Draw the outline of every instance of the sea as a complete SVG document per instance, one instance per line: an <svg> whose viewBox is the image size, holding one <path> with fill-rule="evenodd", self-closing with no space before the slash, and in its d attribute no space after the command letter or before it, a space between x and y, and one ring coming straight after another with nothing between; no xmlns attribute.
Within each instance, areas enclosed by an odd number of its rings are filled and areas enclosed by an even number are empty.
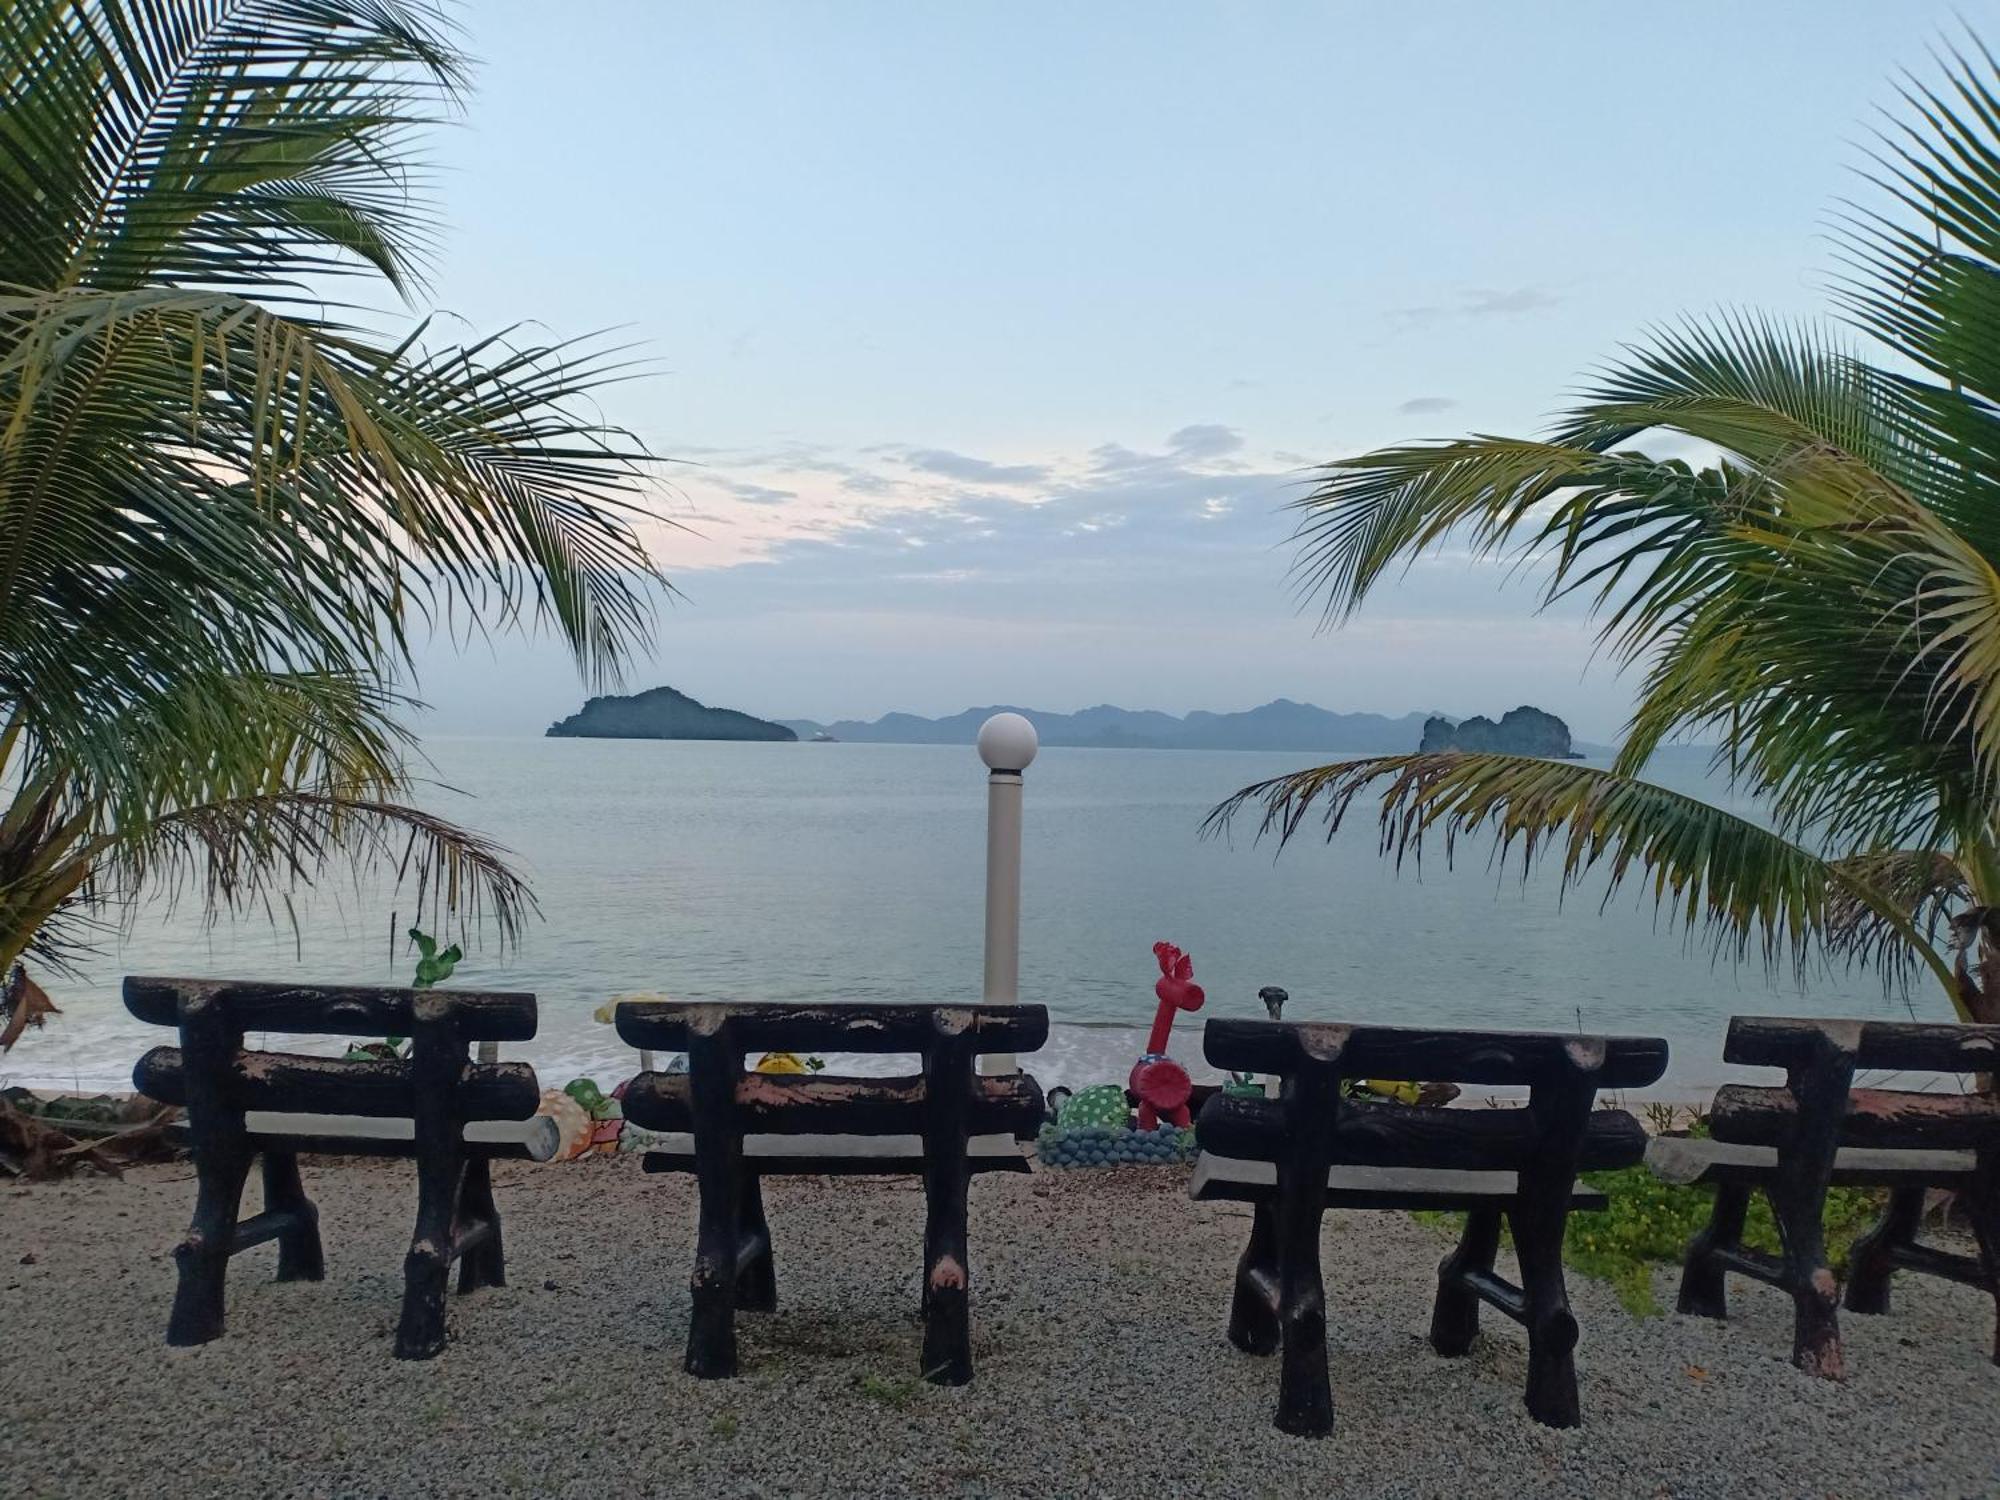
<svg viewBox="0 0 2000 1500"><path fill-rule="evenodd" d="M1201 1024L1212 1016L1262 1016L1261 986L1288 990L1287 1019L1665 1036L1673 1052L1662 1095L1687 1098L1731 1075L1719 1058L1732 1013L1949 1018L1935 990L1887 991L1875 975L1733 964L1656 916L1638 881L1608 896L1600 883L1561 893L1552 877L1495 863L1490 842L1463 841L1449 865L1439 844L1418 863L1383 857L1368 806L1331 841L1311 832L1283 850L1256 839L1253 813L1227 838L1202 837L1204 814L1239 786L1338 756L1275 752L1045 748L1025 776L1020 999L1048 1007L1050 1042L1024 1064L1047 1085L1123 1080L1153 1018L1156 940L1189 952L1207 1004L1178 1020L1171 1048L1202 1079ZM531 1061L548 1087L589 1075L607 1087L634 1071L637 1058L593 1012L621 993L686 999L962 1003L981 998L986 775L973 747L428 737L422 805L498 840L530 880L540 909L510 946L489 926L451 933L467 950L451 984L534 991L540 1001L540 1034L503 1054ZM62 1013L0 1058L0 1083L83 1091L128 1089L133 1060L169 1035L127 1015L119 997L124 974L407 984L416 960L403 932L418 920L409 891L339 873L271 910L209 922L192 896L114 913L79 975L42 975ZM1690 756L1655 773L1663 783L1756 813ZM828 1058L829 1066L888 1072L901 1060ZM340 1044L259 1039L313 1051Z"/></svg>

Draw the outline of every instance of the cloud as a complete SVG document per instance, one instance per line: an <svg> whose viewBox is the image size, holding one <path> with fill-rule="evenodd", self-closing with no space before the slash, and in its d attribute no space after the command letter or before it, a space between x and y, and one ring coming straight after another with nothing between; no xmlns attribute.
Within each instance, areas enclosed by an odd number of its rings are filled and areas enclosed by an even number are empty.
<svg viewBox="0 0 2000 1500"><path fill-rule="evenodd" d="M717 477L714 482L737 498L749 504L767 506L783 505L797 498L795 491L775 489L746 481Z"/></svg>
<svg viewBox="0 0 2000 1500"><path fill-rule="evenodd" d="M1516 315L1545 310L1559 305L1561 297L1539 286L1526 285L1509 289L1471 289L1460 292L1454 304L1426 304L1389 309L1388 316L1393 323L1408 327L1420 327L1451 319Z"/></svg>
<svg viewBox="0 0 2000 1500"><path fill-rule="evenodd" d="M1424 396L1409 399L1399 404L1396 409L1399 414L1408 415L1425 415L1442 413L1458 406L1456 399L1437 396Z"/></svg>
<svg viewBox="0 0 2000 1500"><path fill-rule="evenodd" d="M1230 428L1217 424L1193 424L1180 428L1168 437L1169 448L1176 454L1187 457L1219 457L1239 450L1244 445L1241 436Z"/></svg>
<svg viewBox="0 0 2000 1500"><path fill-rule="evenodd" d="M662 498L662 508L676 521L702 520L699 528L659 534L655 553L670 576L747 566L828 569L864 589L909 573L908 554L925 548L926 572L975 570L983 581L1000 572L1047 578L1121 567L1137 552L1178 552L1226 546L1237 527L1256 533L1255 553L1261 559L1284 533L1272 520L1290 476L1272 454L1249 452L1242 434L1220 423L1186 423L1166 436L1157 450L1115 443L1026 454L1007 464L933 447L894 442L855 448L795 443L705 455L702 465L677 472L677 488ZM1004 570L992 562L996 554L1013 560Z"/></svg>
<svg viewBox="0 0 2000 1500"><path fill-rule="evenodd" d="M911 449L903 454L904 461L913 469L950 478L997 484L1034 484L1046 479L1048 471L1044 466L1027 464L1007 465L942 449Z"/></svg>
<svg viewBox="0 0 2000 1500"><path fill-rule="evenodd" d="M1474 317L1537 311L1557 306L1560 299L1553 294L1535 286L1525 286L1508 290L1476 290L1466 294L1465 315Z"/></svg>

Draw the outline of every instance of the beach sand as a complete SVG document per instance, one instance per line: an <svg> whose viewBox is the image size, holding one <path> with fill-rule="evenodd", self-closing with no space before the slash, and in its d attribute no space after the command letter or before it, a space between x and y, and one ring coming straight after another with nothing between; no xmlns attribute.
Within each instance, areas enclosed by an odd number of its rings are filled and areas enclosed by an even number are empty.
<svg viewBox="0 0 2000 1500"><path fill-rule="evenodd" d="M1331 1214L1324 1239L1337 1433L1314 1443L1275 1432L1276 1362L1237 1354L1222 1337L1232 1269L1247 1229L1246 1209L1187 1202L1183 1170L1052 1172L976 1179L972 1215L976 1381L958 1390L916 1381L922 1193L909 1179L781 1180L768 1186L781 1310L740 1317L740 1378L698 1383L681 1371L695 1198L687 1178L643 1175L629 1158L497 1171L511 1285L453 1301L450 1347L431 1363L400 1363L389 1356L415 1192L409 1164L323 1161L305 1167L327 1245L328 1281L273 1285L271 1246L235 1262L225 1338L199 1349L168 1350L162 1338L194 1182L185 1163L0 1192L0 1461L7 1496L424 1495L1619 1496L2000 1495L2000 1369L1989 1362L1994 1310L1985 1296L1929 1278L1903 1278L1890 1317L1845 1317L1850 1380L1831 1385L1789 1367L1789 1304L1777 1291L1733 1280L1733 1322L1630 1317L1607 1287L1574 1275L1584 1426L1563 1433L1536 1426L1521 1407L1525 1344L1518 1328L1493 1314L1469 1358L1443 1361L1425 1343L1440 1231L1399 1214Z"/></svg>

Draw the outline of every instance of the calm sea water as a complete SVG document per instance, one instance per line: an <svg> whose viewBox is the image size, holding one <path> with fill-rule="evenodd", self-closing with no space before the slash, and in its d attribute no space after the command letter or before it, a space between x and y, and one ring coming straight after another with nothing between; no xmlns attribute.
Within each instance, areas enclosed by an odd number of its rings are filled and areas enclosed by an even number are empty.
<svg viewBox="0 0 2000 1500"><path fill-rule="evenodd" d="M1735 1011L1908 1016L1868 975L1777 976L1713 963L1628 893L1600 913L1596 890L1557 899L1552 883L1497 873L1481 848L1397 874L1365 819L1327 845L1302 841L1279 857L1241 831L1232 844L1197 837L1204 811L1239 785L1310 762L1300 754L1048 749L1027 774L1022 989L1058 1021L1049 1049L1030 1066L1048 1082L1123 1077L1152 1013L1153 941L1167 938L1190 951L1209 998L1204 1015L1184 1018L1174 1048L1193 1063L1205 1015L1259 1015L1258 987L1286 986L1294 1018L1649 1033L1670 1038L1680 1087L1718 1079L1723 1020ZM439 739L426 743L441 784L427 804L502 841L532 877L543 913L514 951L475 938L454 982L531 989L541 998L541 1036L520 1050L553 1085L586 1071L608 1082L631 1071L632 1056L590 1012L613 993L653 990L679 998L966 1001L979 998L985 777L971 747ZM257 920L207 926L190 910L143 909L80 981L50 983L64 1014L0 1061L0 1079L37 1086L127 1087L132 1060L163 1036L125 1016L116 989L125 972L405 983L413 960L390 936L409 923L410 907L342 880L301 903L298 931ZM1713 795L1691 765L1660 778ZM1919 991L1919 1013L1944 1015L1942 1001Z"/></svg>

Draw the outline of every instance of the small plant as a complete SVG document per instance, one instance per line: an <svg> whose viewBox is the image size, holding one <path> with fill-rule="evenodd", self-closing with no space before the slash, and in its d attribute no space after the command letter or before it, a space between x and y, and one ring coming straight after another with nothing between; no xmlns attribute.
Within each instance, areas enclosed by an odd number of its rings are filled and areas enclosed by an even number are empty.
<svg viewBox="0 0 2000 1500"><path fill-rule="evenodd" d="M464 955L459 945L455 943L440 951L436 939L413 926L408 932L408 937L418 950L419 956L412 987L416 989L427 989L449 978Z"/></svg>
<svg viewBox="0 0 2000 1500"><path fill-rule="evenodd" d="M1673 1132L1680 1117L1680 1108L1670 1102L1652 1101L1643 1105L1643 1112L1649 1128L1653 1134L1662 1135Z"/></svg>
<svg viewBox="0 0 2000 1500"><path fill-rule="evenodd" d="M454 943L440 951L435 938L416 927L408 929L408 937L418 950L418 960L410 988L421 990L431 988L449 978L464 955L460 946ZM345 1056L348 1060L396 1060L402 1057L407 1039L391 1035L384 1042L360 1044L350 1047Z"/></svg>
<svg viewBox="0 0 2000 1500"><path fill-rule="evenodd" d="M738 1417L733 1412L723 1412L712 1418L707 1427L711 1435L724 1440L736 1438L740 1426Z"/></svg>

